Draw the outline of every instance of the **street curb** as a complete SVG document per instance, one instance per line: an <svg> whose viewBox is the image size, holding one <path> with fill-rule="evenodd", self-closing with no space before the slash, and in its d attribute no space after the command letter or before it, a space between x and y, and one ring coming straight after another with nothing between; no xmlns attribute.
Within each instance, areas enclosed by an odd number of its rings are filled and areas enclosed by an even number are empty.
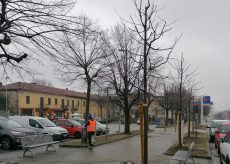
<svg viewBox="0 0 230 164"><path fill-rule="evenodd" d="M207 150L208 154L207 152L207 155L193 155L191 156L195 158L206 159L212 159L211 153L210 150L209 142L207 140L206 144L209 146L208 149L204 149ZM173 153L164 152L163 154L167 155L172 156L175 154ZM195 148L198 149L203 149L199 147L200 148ZM206 132L201 132L204 133Z"/></svg>
<svg viewBox="0 0 230 164"><path fill-rule="evenodd" d="M97 146L107 144L113 142L118 141L129 138L139 135L140 135L140 132L138 129L139 132L135 131L134 130L135 134L134 132L133 135L131 130L131 134L128 135L121 138L111 140L107 141L104 141L100 143L96 143L95 142L94 147ZM68 145L63 143L58 146L63 147L78 148L85 148L89 146L87 144L77 145ZM151 129L147 132L150 133L154 131L154 130ZM122 132L121 134L123 134Z"/></svg>
<svg viewBox="0 0 230 164"><path fill-rule="evenodd" d="M206 156L199 156L193 155L191 156L195 158L206 159L212 159L210 155ZM173 156L174 155L166 152L162 153L169 156Z"/></svg>

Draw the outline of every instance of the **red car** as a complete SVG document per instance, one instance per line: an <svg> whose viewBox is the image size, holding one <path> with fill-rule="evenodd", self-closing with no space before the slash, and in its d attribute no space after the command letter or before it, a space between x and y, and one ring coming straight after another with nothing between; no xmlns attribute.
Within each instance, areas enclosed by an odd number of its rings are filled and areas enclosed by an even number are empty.
<svg viewBox="0 0 230 164"><path fill-rule="evenodd" d="M229 121L228 123L223 123L225 122L221 123L216 131L215 130L214 136L215 148L216 148L218 147L219 149L219 140L220 138L224 138L230 130L230 125Z"/></svg>
<svg viewBox="0 0 230 164"><path fill-rule="evenodd" d="M58 126L65 128L68 132L69 136L72 136L77 138L80 139L82 135L82 125L78 122L74 120L68 119L54 119L53 122Z"/></svg>

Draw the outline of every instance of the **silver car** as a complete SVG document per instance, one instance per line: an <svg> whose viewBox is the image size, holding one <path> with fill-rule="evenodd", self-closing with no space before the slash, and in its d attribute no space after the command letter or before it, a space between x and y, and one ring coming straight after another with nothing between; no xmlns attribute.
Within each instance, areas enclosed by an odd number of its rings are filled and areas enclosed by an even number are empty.
<svg viewBox="0 0 230 164"><path fill-rule="evenodd" d="M68 137L68 131L65 129L61 127L56 126L53 122L46 118L41 117L29 116L11 116L8 118L20 124L21 126L32 129L37 131L38 134L48 134L52 135L54 140L61 140L64 138Z"/></svg>

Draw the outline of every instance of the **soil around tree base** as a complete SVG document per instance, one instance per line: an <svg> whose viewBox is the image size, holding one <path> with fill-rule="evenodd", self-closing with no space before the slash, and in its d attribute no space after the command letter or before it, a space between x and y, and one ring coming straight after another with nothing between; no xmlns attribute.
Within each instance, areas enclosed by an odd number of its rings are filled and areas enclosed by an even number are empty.
<svg viewBox="0 0 230 164"><path fill-rule="evenodd" d="M211 159L211 155L209 147L208 138L206 133L198 132L196 135L195 131L193 134L192 132L189 138L186 133L183 139L184 143L181 149L176 145L178 144L174 144L170 147L168 149L164 154L168 155L172 155L172 156L179 150L188 150L188 149L192 142L195 142L194 147L193 145L192 156L195 157L200 158L204 158Z"/></svg>

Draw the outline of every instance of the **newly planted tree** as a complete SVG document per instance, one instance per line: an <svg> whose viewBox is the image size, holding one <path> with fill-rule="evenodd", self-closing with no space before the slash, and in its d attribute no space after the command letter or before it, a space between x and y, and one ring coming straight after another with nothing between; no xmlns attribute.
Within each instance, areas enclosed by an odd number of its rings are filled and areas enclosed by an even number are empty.
<svg viewBox="0 0 230 164"><path fill-rule="evenodd" d="M136 18L131 17L131 20L126 22L129 22L131 26L131 29L135 32L138 37L138 41L141 47L142 51L140 55L141 59L143 83L143 103L146 105L150 103L148 100L148 94L149 88L148 90L149 76L153 76L153 72L158 68L168 62L169 58L174 47L176 43L176 41L172 44L171 44L166 47L161 47L161 42L164 37L171 29L167 24L165 20L159 17L158 12L157 6L155 5L153 1L147 0L145 4L142 0L138 4L138 0L134 0L134 4L136 8L137 14ZM144 154L143 152L144 157L142 163L148 164L148 110L145 105L144 108Z"/></svg>

